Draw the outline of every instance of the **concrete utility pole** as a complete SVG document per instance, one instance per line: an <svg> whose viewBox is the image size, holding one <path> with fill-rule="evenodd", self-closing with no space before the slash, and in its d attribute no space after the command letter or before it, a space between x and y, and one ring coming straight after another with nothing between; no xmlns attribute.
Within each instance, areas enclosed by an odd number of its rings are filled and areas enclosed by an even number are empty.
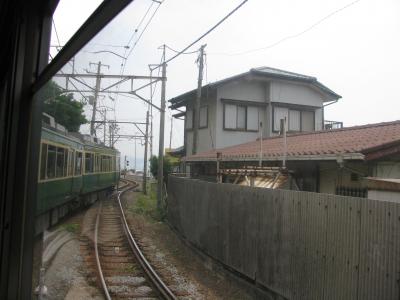
<svg viewBox="0 0 400 300"><path fill-rule="evenodd" d="M200 124L200 109L201 93L203 74L203 65L204 49L207 45L202 45L200 49L200 52L198 60L199 62L199 68L198 83L196 100L194 114L194 122L193 141L192 154L196 154L197 152L198 140L198 131Z"/></svg>
<svg viewBox="0 0 400 300"><path fill-rule="evenodd" d="M157 209L161 209L162 205L163 193L163 183L164 179L163 174L163 167L164 145L164 138L165 116L165 99L166 79L165 46L163 44L163 53L162 76L161 98L160 117L160 129L159 144L158 167L158 171L157 175L158 177L157 200Z"/></svg>
<svg viewBox="0 0 400 300"><path fill-rule="evenodd" d="M100 85L101 79L100 75L101 67L103 66L107 66L109 69L109 66L107 65L101 64L101 61L99 61L97 65L96 81L96 84L94 92L93 107L91 122L90 129L90 133L92 136L96 136L96 131L94 125L94 123L96 120L97 100L100 89ZM95 63L90 63L90 65L96 65Z"/></svg>
<svg viewBox="0 0 400 300"><path fill-rule="evenodd" d="M146 121L145 140L144 161L144 168L142 184L142 189L144 194L146 195L147 193L147 160L148 144L149 140L148 142L149 121L149 111L147 111L146 116Z"/></svg>
<svg viewBox="0 0 400 300"><path fill-rule="evenodd" d="M173 118L171 115L171 122L170 133L169 148L171 151L172 147L172 140L173 124Z"/></svg>

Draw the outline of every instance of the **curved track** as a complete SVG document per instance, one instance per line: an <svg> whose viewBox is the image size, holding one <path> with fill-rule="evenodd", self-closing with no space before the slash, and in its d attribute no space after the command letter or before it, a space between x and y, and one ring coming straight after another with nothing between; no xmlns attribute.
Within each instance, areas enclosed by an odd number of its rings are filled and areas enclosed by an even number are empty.
<svg viewBox="0 0 400 300"><path fill-rule="evenodd" d="M121 191L101 203L98 208L94 235L94 245L97 268L100 280L106 299L136 299L140 298L153 299L177 299L165 283L160 278L146 259L139 248L129 228L121 202L121 196L126 192L138 186L138 183L128 180L121 180L126 182Z"/></svg>

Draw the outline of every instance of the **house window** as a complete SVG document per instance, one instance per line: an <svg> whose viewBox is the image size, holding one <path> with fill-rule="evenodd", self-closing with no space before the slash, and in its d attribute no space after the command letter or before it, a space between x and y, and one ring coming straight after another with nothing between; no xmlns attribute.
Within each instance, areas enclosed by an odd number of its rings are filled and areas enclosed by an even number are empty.
<svg viewBox="0 0 400 300"><path fill-rule="evenodd" d="M278 107L274 107L274 127L273 125L274 131L280 131L281 121L279 120L287 118L288 120L288 109L286 108Z"/></svg>
<svg viewBox="0 0 400 300"><path fill-rule="evenodd" d="M314 131L315 129L315 121L314 112L312 111L302 111L302 131Z"/></svg>
<svg viewBox="0 0 400 300"><path fill-rule="evenodd" d="M206 128L208 125L208 107L206 106L204 106L200 108L200 121L199 128Z"/></svg>
<svg viewBox="0 0 400 300"><path fill-rule="evenodd" d="M288 125L289 131L299 131L301 130L300 117L301 112L297 110L289 110L289 123Z"/></svg>
<svg viewBox="0 0 400 300"><path fill-rule="evenodd" d="M249 131L258 131L259 120L258 115L258 107L252 106L241 105L231 104L224 104L224 129L232 130Z"/></svg>
<svg viewBox="0 0 400 300"><path fill-rule="evenodd" d="M283 107L274 107L274 115L273 130L276 132L280 131L280 120L286 118L287 120L287 125L288 131L315 131L315 124L314 111L302 110L291 109Z"/></svg>
<svg viewBox="0 0 400 300"><path fill-rule="evenodd" d="M192 129L193 127L193 110L188 110L187 112L186 110L185 126L186 129Z"/></svg>
<svg viewBox="0 0 400 300"><path fill-rule="evenodd" d="M246 128L246 107L241 105L239 106L237 106L237 114L236 119L237 117L236 125L237 123L236 128L238 129L245 130Z"/></svg>

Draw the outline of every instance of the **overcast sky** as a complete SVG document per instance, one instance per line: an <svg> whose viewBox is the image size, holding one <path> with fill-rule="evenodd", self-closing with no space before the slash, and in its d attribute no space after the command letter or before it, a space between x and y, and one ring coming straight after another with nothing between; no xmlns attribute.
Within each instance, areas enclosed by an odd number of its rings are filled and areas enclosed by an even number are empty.
<svg viewBox="0 0 400 300"><path fill-rule="evenodd" d="M197 50L201 44L206 44L207 62L204 84L246 71L254 67L267 66L314 76L321 82L343 97L338 103L328 107L325 112L325 119L343 121L346 126L395 120L399 119L400 109L398 74L400 67L400 43L398 38L400 29L400 0L325 1L311 0L294 1L286 0L276 1L250 0L219 27L189 50ZM89 69L89 62L99 62L110 65L110 69L102 68L102 74L120 74L122 58L108 53L94 54L89 52L108 50L125 57L132 49L124 70L125 75L149 75L148 64L160 63L162 51L158 47L164 43L179 51L205 32L242 1L235 0L164 0L138 42L137 38L159 5L151 0L135 0L85 47L76 58L76 72L84 73L86 69L95 71L94 65ZM102 1L61 0L54 17L60 44L64 44ZM196 87L198 70L195 62L197 55L182 55L167 65L167 100ZM114 107L117 120L145 121L147 105L136 99L113 95L114 102L108 96L101 100L100 106ZM183 145L183 122L174 120L172 142L172 148ZM124 141L116 145L123 155L133 156L134 142ZM159 114L154 112L154 154L158 153ZM169 146L171 112L166 115L165 146ZM140 132L130 125L121 126L120 134L135 134ZM160 104L160 84L155 93L155 104ZM143 148L138 141L137 156L143 158ZM135 34L135 30L151 4L149 12ZM53 27L52 45L57 45L58 41ZM140 95L149 97L149 89L144 89ZM129 84L120 85L120 90L129 90ZM133 34L128 50L118 46L127 45ZM172 56L173 52L167 50L167 58ZM135 87L147 82L134 82ZM63 71L68 72L72 69L68 65ZM94 86L94 81L86 80L89 84ZM103 80L102 88L109 82ZM88 128L83 126L82 131L87 132ZM53 56L58 52L52 48ZM88 118L91 107L87 107ZM83 98L77 93L77 99Z"/></svg>

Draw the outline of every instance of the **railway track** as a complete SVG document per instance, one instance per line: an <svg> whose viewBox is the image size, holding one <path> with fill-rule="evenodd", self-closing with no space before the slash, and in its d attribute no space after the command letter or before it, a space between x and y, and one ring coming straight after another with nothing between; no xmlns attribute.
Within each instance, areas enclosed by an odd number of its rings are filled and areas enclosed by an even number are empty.
<svg viewBox="0 0 400 300"><path fill-rule="evenodd" d="M137 244L130 231L120 199L122 194L138 186L138 183L128 180L124 180L125 184L120 192L116 193L107 200L102 201L99 206L97 213L94 231L94 247L98 276L102 286L106 299L177 299L176 297L157 274L141 252Z"/></svg>

